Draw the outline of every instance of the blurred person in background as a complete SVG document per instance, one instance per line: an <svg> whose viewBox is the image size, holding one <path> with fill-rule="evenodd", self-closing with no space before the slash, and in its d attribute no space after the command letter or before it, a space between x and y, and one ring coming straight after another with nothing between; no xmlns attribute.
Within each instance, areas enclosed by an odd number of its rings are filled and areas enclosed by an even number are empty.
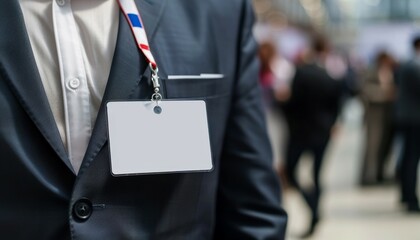
<svg viewBox="0 0 420 240"><path fill-rule="evenodd" d="M266 108L270 108L272 104L274 96L273 89L273 85L275 80L275 76L272 69L272 63L276 56L276 49L273 43L268 41L260 44L259 50L258 52L261 64L259 75L260 83L263 93L263 101Z"/></svg>
<svg viewBox="0 0 420 240"><path fill-rule="evenodd" d="M365 78L363 79L361 95L364 103L365 109L366 137L366 141L364 157L361 174L360 185L370 185L384 182L385 163L390 154L392 146L394 131L393 107L395 96L394 74L396 65L392 56L385 51L379 51L376 57L375 66L367 72Z"/></svg>
<svg viewBox="0 0 420 240"><path fill-rule="evenodd" d="M274 60L272 66L275 77L275 80L273 84L274 102L273 106L273 110L276 114L277 118L276 119L278 127L279 140L280 142L274 147L278 148L279 156L280 160L276 162L276 169L279 176L282 184L284 188L287 188L288 181L286 175L286 171L284 166L284 162L285 142L286 142L288 133L284 110L285 105L290 97L290 93L291 91L290 86L295 73L295 66L289 61L285 58L278 55Z"/></svg>
<svg viewBox="0 0 420 240"><path fill-rule="evenodd" d="M274 107L272 103L283 103L289 98L290 94L290 87L289 89L290 82L293 77L295 69L293 65L287 60L278 53L275 45L271 42L267 41L260 44L259 53L259 57L261 62L260 73L260 85L262 85L264 102L267 107Z"/></svg>
<svg viewBox="0 0 420 240"><path fill-rule="evenodd" d="M418 35L413 39L414 56L411 60L404 64L399 71L397 80L396 116L403 142L399 170L401 189L401 201L407 205L407 210L410 212L420 212L416 191L418 167L420 156L420 35Z"/></svg>
<svg viewBox="0 0 420 240"><path fill-rule="evenodd" d="M330 51L329 43L322 37L317 37L313 40L312 53L307 62L297 67L291 87L291 96L285 107L285 111L289 129L289 136L286 153L286 172L289 183L299 191L310 208L312 216L309 228L301 237L305 238L311 236L314 232L320 218L318 207L321 194L320 177L320 173L325 150L329 141L339 110L342 88L342 82L335 79L329 74L326 68L326 61ZM313 158L313 186L309 189L304 188L299 182L297 178L297 167L302 155L305 151L312 154Z"/></svg>
<svg viewBox="0 0 420 240"><path fill-rule="evenodd" d="M284 169L281 165L282 161L282 157L284 150L284 141L286 129L286 125L283 112L283 105L290 95L290 82L293 77L295 69L292 63L291 63L279 53L273 41L265 41L260 44L259 53L261 64L259 78L260 76L260 83L263 93L263 100L267 116L269 132L273 147L275 151L275 166L278 174L281 179L281 183L285 184L287 180L284 173Z"/></svg>

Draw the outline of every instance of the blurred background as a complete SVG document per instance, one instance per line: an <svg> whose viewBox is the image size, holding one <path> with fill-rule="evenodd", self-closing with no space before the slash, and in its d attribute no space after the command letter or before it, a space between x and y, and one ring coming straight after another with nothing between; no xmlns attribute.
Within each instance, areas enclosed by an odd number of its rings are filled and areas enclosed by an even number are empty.
<svg viewBox="0 0 420 240"><path fill-rule="evenodd" d="M258 21L253 32L260 45L259 55L261 59L260 83L264 92L264 101L272 146L275 154L275 166L283 185L283 204L289 214L288 239L357 240L393 240L397 239L420 240L420 216L417 197L420 193L418 167L420 153L420 0L253 0Z"/></svg>

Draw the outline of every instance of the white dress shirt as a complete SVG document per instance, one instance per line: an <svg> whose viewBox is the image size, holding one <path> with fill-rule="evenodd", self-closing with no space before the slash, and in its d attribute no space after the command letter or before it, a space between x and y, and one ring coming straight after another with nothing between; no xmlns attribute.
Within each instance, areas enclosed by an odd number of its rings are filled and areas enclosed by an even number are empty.
<svg viewBox="0 0 420 240"><path fill-rule="evenodd" d="M25 20L26 27L35 59L46 94L59 131L63 142L67 149L71 163L76 173L78 172L89 142L92 130L102 99L109 75L116 42L119 21L118 20L119 8L116 0L19 0Z"/></svg>

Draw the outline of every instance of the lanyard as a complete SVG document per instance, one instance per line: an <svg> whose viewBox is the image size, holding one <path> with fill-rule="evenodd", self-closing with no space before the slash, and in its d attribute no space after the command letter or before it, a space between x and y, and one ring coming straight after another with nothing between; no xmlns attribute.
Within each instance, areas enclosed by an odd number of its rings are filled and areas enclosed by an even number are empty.
<svg viewBox="0 0 420 240"><path fill-rule="evenodd" d="M135 39L139 48L149 62L149 66L152 72L152 76L151 79L153 83L154 91L155 91L152 96L151 100L157 103L163 98L159 92L160 88L158 73L158 67L151 51L141 16L134 1L135 0L118 0L120 7L124 14L130 26Z"/></svg>

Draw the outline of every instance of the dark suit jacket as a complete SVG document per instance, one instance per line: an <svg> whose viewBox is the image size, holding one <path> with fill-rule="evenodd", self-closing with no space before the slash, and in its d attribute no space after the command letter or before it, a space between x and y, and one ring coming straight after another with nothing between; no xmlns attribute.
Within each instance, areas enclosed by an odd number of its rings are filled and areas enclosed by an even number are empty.
<svg viewBox="0 0 420 240"><path fill-rule="evenodd" d="M214 166L214 171L207 173L191 173L122 177L111 177L110 170L105 107L101 107L83 163L77 177L73 172L54 121L36 66L18 3L14 0L0 0L0 239L113 239L242 239L284 239L286 216L280 205L280 194L277 180L272 170L271 153L266 134L257 81L258 62L255 57L256 44L251 36L253 18L250 1L240 0L223 1L219 0L198 1L178 0L136 0L145 24L152 50L159 64L164 97L172 99L206 99ZM117 43L111 71L103 102L128 99L148 99L151 95L146 62L138 50L125 18L121 14ZM221 73L226 77L219 79L189 79L167 80L167 74L189 74L196 75L202 73Z"/></svg>
<svg viewBox="0 0 420 240"><path fill-rule="evenodd" d="M340 102L344 89L342 81L336 80L329 76L326 70L315 63L301 65L297 69L292 83L291 92L291 97L286 105L286 117L288 122L290 134L290 138L294 141L311 144L316 143L323 142L329 137L331 128L335 123L339 110Z"/></svg>
<svg viewBox="0 0 420 240"><path fill-rule="evenodd" d="M397 122L401 125L411 125L420 126L420 63L414 60L412 60L402 65L397 74L397 96L395 105L396 111L396 116Z"/></svg>

